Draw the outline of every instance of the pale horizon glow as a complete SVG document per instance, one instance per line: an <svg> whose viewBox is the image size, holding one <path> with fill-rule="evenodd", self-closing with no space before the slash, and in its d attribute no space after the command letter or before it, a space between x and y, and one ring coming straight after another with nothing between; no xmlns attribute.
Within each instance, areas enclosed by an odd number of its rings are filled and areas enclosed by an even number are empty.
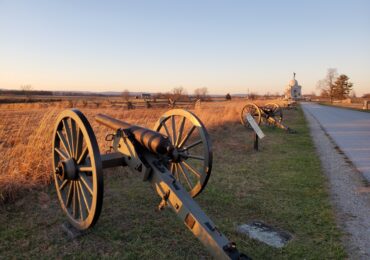
<svg viewBox="0 0 370 260"><path fill-rule="evenodd" d="M347 74L353 83L355 92L359 96L370 91L370 1L361 0L313 1L209 1L68 1L10 1L0 1L0 89L20 89L21 85L30 84L35 90L70 91L122 91L126 89L133 92L167 92L176 87L183 86L191 95L195 88L207 87L210 94L241 94L251 92L262 94L269 92L282 94L294 71L304 94L317 93L316 82L325 77L327 68L337 68L339 73Z"/></svg>

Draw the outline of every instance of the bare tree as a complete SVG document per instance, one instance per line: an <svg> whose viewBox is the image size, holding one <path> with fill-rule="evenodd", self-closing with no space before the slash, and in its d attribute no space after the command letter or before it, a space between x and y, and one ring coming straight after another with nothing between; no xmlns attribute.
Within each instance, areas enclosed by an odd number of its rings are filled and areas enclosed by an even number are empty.
<svg viewBox="0 0 370 260"><path fill-rule="evenodd" d="M327 74L325 78L317 82L317 88L321 90L321 96L330 98L330 101L332 104L335 92L335 79L337 76L337 69L333 68L329 68L327 71Z"/></svg>
<svg viewBox="0 0 370 260"><path fill-rule="evenodd" d="M129 101L130 97L130 93L126 88L122 93L121 95L124 101Z"/></svg>
<svg viewBox="0 0 370 260"><path fill-rule="evenodd" d="M271 98L271 94L268 90L268 92L264 94L264 98L267 99Z"/></svg>
<svg viewBox="0 0 370 260"><path fill-rule="evenodd" d="M250 92L248 96L248 99L253 100L257 98L259 96L254 92Z"/></svg>
<svg viewBox="0 0 370 260"><path fill-rule="evenodd" d="M198 88L194 90L194 94L197 99L205 100L207 97L208 91L207 87L201 87L203 88Z"/></svg>
<svg viewBox="0 0 370 260"><path fill-rule="evenodd" d="M22 85L20 86L21 90L27 98L29 100L31 99L32 95L32 91L33 89L31 85L27 84L28 85Z"/></svg>
<svg viewBox="0 0 370 260"><path fill-rule="evenodd" d="M186 90L181 86L179 87L177 87L172 89L172 93L170 95L172 100L176 102L177 101L181 100L182 99L186 99L187 97Z"/></svg>

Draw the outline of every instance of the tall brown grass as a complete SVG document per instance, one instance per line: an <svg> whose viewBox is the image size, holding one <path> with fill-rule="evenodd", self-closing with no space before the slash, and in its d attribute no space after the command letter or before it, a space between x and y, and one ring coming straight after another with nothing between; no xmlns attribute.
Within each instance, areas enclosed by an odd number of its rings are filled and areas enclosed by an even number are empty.
<svg viewBox="0 0 370 260"><path fill-rule="evenodd" d="M27 190L41 188L50 183L52 170L51 161L52 139L52 134L57 116L64 108L54 106L50 107L36 106L32 108L20 106L18 109L14 105L10 107L0 107L0 202L11 201L17 198ZM105 135L110 131L106 128L99 125L94 121L94 116L99 113L104 113L130 123L152 128L160 115L168 109L146 109L126 110L109 108L95 109L82 107L81 110L88 118L92 125L100 146L101 152L104 152L107 144L104 140ZM193 112L198 115L207 128L212 131L222 127L229 126L239 122L239 114L246 101L233 101L229 102L219 102L203 103L200 108L195 109Z"/></svg>

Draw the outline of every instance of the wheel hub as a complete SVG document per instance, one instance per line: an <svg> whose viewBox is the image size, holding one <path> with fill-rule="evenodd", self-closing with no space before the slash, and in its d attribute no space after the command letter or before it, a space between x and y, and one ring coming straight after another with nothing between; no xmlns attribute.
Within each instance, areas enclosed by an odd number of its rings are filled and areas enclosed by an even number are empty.
<svg viewBox="0 0 370 260"><path fill-rule="evenodd" d="M67 179L70 180L74 180L78 178L78 172L76 163L74 159L72 158L70 158L70 159L62 161L59 162L57 167L55 171L61 180Z"/></svg>
<svg viewBox="0 0 370 260"><path fill-rule="evenodd" d="M188 157L188 153L185 149L175 148L174 148L172 152L172 158L171 158L173 162L177 163L183 161L185 158L185 161Z"/></svg>
<svg viewBox="0 0 370 260"><path fill-rule="evenodd" d="M172 158L173 162L178 162L180 158L180 156L179 152L177 148L174 148L172 152Z"/></svg>

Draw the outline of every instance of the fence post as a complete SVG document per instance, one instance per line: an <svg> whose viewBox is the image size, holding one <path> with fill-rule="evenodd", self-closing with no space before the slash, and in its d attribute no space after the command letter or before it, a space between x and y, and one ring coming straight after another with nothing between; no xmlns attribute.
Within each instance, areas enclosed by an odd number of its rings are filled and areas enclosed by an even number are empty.
<svg viewBox="0 0 370 260"><path fill-rule="evenodd" d="M363 109L363 110L367 110L369 109L368 105L369 107L369 103L370 101L368 100L364 100Z"/></svg>

